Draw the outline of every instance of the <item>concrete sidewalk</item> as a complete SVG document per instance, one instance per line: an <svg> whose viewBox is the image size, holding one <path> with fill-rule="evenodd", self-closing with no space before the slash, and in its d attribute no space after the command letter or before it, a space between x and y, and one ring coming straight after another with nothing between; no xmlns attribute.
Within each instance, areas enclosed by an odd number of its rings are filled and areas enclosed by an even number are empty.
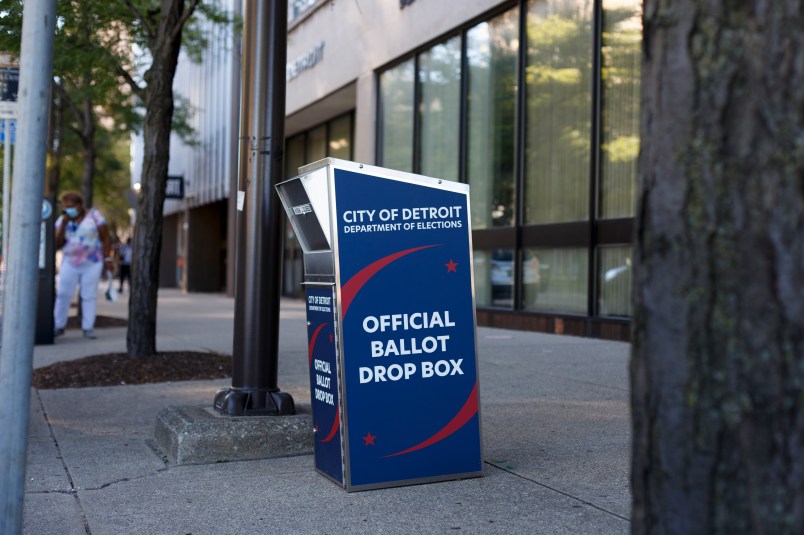
<svg viewBox="0 0 804 535"><path fill-rule="evenodd" d="M169 462L153 440L156 414L167 405L211 406L216 390L231 385L229 380L32 391L24 528L27 534L104 533L216 534L225 533L476 533L613 534L629 532L630 499L629 482L630 429L627 368L629 345L622 343L479 327L478 338L485 475L481 478L354 493L348 493L314 472L312 455L266 460L178 466ZM233 300L221 295L191 294L162 290L159 295L157 349L166 351L180 349L232 352ZM285 300L281 309L279 388L292 394L297 403L309 403L304 305L301 301ZM52 346L35 347L34 367L90 355L125 350L125 328L97 329L98 341L84 340L79 331L69 331ZM126 299L115 303L99 302L99 314L126 317Z"/></svg>

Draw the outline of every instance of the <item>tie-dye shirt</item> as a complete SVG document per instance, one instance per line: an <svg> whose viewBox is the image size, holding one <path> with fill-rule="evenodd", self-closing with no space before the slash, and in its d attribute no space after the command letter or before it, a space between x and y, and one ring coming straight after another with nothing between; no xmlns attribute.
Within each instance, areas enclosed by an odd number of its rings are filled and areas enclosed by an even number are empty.
<svg viewBox="0 0 804 535"><path fill-rule="evenodd" d="M69 220L63 215L58 218L55 224L57 230L66 222L65 241L62 251L64 261L76 267L86 262L102 262L104 258L103 245L98 230L98 226L107 224L104 217L96 208L89 209L80 223Z"/></svg>

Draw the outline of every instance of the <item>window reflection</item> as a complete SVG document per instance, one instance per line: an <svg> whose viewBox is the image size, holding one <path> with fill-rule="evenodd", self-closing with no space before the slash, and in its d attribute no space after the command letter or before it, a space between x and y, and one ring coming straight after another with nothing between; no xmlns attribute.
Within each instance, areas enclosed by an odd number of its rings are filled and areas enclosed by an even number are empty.
<svg viewBox="0 0 804 535"><path fill-rule="evenodd" d="M306 155L307 163L313 163L326 157L327 155L326 125L322 125L308 131L307 135L306 150Z"/></svg>
<svg viewBox="0 0 804 535"><path fill-rule="evenodd" d="M517 86L518 28L518 10L514 9L467 31L468 99L468 138L467 171L468 181L472 189L472 225L474 229L514 225L514 206Z"/></svg>
<svg viewBox="0 0 804 535"><path fill-rule="evenodd" d="M382 73L380 77L380 89L381 101L379 121L380 125L380 154L378 160L381 166L404 171L412 171L413 157L414 61L411 59Z"/></svg>
<svg viewBox="0 0 804 535"><path fill-rule="evenodd" d="M349 160L351 159L351 115L347 115L329 122L328 145L328 155L331 157Z"/></svg>
<svg viewBox="0 0 804 535"><path fill-rule="evenodd" d="M459 179L458 165L460 120L460 89L461 57L460 38L456 37L435 46L420 55L420 63L419 78L421 95L420 118L420 174L452 180Z"/></svg>
<svg viewBox="0 0 804 535"><path fill-rule="evenodd" d="M529 2L527 21L527 59L526 74L527 94L525 219L527 223L537 224L584 220L588 219L592 50L592 0L540 0Z"/></svg>
<svg viewBox="0 0 804 535"><path fill-rule="evenodd" d="M639 132L642 24L641 19L641 0L603 0L603 9L601 65L601 199L600 214L602 218L632 217L635 213L637 160L639 152Z"/></svg>
<svg viewBox="0 0 804 535"><path fill-rule="evenodd" d="M604 316L630 316L632 311L631 302L631 281L632 273L631 246L617 246L613 247L600 247L599 252L599 259L600 263L599 280L598 314Z"/></svg>
<svg viewBox="0 0 804 535"><path fill-rule="evenodd" d="M575 313L587 313L588 270L588 253L586 249L574 248L534 248L524 250L523 261L523 275L524 305L526 309L537 311Z"/></svg>
<svg viewBox="0 0 804 535"><path fill-rule="evenodd" d="M513 307L514 257L513 249L499 249L492 251L474 251L475 296L476 300L476 306L490 306Z"/></svg>
<svg viewBox="0 0 804 535"><path fill-rule="evenodd" d="M595 21L595 0L528 0L519 6L464 29L465 54L462 58L460 36L452 37L379 74L377 161L382 166L455 180L463 170L471 189L472 227L485 248L513 244L514 226L578 222L596 226L594 219L632 218L635 212L636 164L639 151L641 0L601 0L601 20ZM570 232L566 241L549 241L557 247L479 250L474 255L477 306L520 307L532 311L565 314L588 314L591 302L597 315L630 316L630 245L579 247ZM593 78L600 75L599 146L592 146ZM594 178L598 178L599 206L590 214L590 190ZM601 49L596 51L592 30L596 22L602 24ZM599 156L599 177L593 177L590 164L593 155ZM595 54L600 52L600 73L592 72ZM596 276L596 290L589 287L590 276ZM525 232L541 232L544 227L531 227ZM460 138L460 126L465 125L465 140ZM525 94L518 94L523 76Z"/></svg>

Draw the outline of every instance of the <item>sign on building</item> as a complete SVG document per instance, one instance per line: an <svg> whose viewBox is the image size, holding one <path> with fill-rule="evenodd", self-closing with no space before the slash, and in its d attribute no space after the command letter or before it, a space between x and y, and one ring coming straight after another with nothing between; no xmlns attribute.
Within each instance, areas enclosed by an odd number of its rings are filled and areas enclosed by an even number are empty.
<svg viewBox="0 0 804 535"><path fill-rule="evenodd" d="M184 176L168 176L167 181L165 199L184 199L185 195L184 180Z"/></svg>

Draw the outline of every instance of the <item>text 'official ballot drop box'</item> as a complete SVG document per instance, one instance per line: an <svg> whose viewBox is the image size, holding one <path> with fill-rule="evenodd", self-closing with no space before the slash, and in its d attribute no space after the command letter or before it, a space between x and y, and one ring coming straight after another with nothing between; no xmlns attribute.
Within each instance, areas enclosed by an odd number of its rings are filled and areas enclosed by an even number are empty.
<svg viewBox="0 0 804 535"><path fill-rule="evenodd" d="M468 185L329 158L301 168L301 175L276 186L303 251L308 328L308 343L316 470L350 491L478 476L482 475L482 458Z"/></svg>

